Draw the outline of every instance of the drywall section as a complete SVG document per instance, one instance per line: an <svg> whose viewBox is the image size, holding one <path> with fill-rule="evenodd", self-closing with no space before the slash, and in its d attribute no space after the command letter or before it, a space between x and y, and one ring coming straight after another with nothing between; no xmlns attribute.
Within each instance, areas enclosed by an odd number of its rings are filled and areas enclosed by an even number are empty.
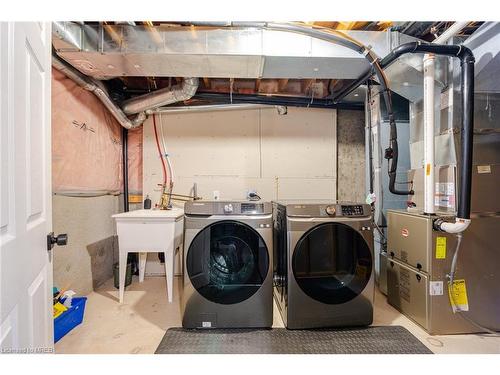
<svg viewBox="0 0 500 375"><path fill-rule="evenodd" d="M362 111L342 110L338 110L337 119L337 159L338 163L337 176L337 194L338 200L344 201L365 202L365 167L366 163L365 158L365 113Z"/></svg>
<svg viewBox="0 0 500 375"><path fill-rule="evenodd" d="M323 109L289 108L286 115L280 115L274 107L270 108L169 114L157 116L158 134L162 125L167 151L171 158L174 171L174 192L180 194L192 194L193 183L197 183L198 195L206 199L214 199L214 191L218 192L220 199L245 199L248 189L256 190L263 200L286 199L307 199L311 198L336 200L336 156L336 111ZM154 136L152 119L148 118L143 127L143 195L150 194L153 205L159 201L163 175ZM149 254L145 274L158 275L165 273L155 254ZM174 271L179 275L182 271L179 254Z"/></svg>
<svg viewBox="0 0 500 375"><path fill-rule="evenodd" d="M197 182L198 194L205 199L214 199L214 191L219 193L220 199L245 199L248 189L255 189L264 200L285 199L336 199L337 148L336 143L336 110L296 108L289 107L286 115L280 115L274 107L262 109L254 109L163 114L157 117L157 127L162 126L167 148L174 168L174 193L191 194L193 185ZM143 195L150 194L153 204L159 202L162 180L162 171L154 136L152 118L144 123L143 136Z"/></svg>

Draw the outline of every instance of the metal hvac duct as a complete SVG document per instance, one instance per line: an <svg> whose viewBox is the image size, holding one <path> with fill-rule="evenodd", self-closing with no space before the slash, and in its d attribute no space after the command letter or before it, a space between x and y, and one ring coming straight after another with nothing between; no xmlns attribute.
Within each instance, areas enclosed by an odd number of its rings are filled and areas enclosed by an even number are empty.
<svg viewBox="0 0 500 375"><path fill-rule="evenodd" d="M174 28L157 25L151 27L122 25L81 25L69 22L53 22L53 46L57 54L84 74L99 79L109 79L129 76L235 78L285 78L320 79L324 78L355 79L370 66L365 57L343 45L345 38L337 38L338 44L333 44L315 36L299 34L278 29L279 24L273 24L273 30L250 27L243 23L233 28L206 28L178 27ZM344 33L369 46L380 57L390 52L387 32L349 30ZM325 35L321 31L311 30L312 34ZM412 37L400 36L406 41L413 41Z"/></svg>
<svg viewBox="0 0 500 375"><path fill-rule="evenodd" d="M176 86L172 89L168 88L160 89L153 92L126 100L122 105L122 109L125 114L132 114L139 113L156 108L178 102L184 101L189 99L196 93L199 83L199 78L184 78L182 84Z"/></svg>
<svg viewBox="0 0 500 375"><path fill-rule="evenodd" d="M78 71L55 55L52 55L52 66L64 74L86 90L94 93L120 124L123 128L130 129L140 126L147 118L146 111L154 110L159 107L189 99L195 94L198 87L198 78L186 78L180 86L173 89L174 90L163 89L128 100L124 104L123 109L119 108L109 96L105 87L101 82L91 77L88 77ZM138 114L132 120L126 116L131 114Z"/></svg>

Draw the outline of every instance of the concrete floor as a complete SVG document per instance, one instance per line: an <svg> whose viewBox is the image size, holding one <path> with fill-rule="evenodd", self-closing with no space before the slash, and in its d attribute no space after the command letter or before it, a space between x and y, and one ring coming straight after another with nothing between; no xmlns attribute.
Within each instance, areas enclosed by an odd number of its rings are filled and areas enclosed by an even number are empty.
<svg viewBox="0 0 500 375"><path fill-rule="evenodd" d="M153 353L168 328L181 326L181 320L179 299L181 288L180 278L176 277L174 288L174 301L171 305L167 302L165 278L159 277L147 277L143 283L139 283L135 275L132 284L126 289L124 305L118 304L118 290L114 288L112 278L96 291L88 295L84 322L59 341L55 346L56 353ZM386 297L377 291L375 295L375 306L374 325L400 325L405 327L435 353L500 353L500 338L481 335L465 335L431 336L417 325L386 303ZM275 305L274 327L284 327Z"/></svg>

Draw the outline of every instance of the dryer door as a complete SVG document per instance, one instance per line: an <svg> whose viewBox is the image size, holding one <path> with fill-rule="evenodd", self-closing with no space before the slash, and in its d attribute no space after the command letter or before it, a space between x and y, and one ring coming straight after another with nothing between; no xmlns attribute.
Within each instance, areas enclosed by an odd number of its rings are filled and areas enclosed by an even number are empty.
<svg viewBox="0 0 500 375"><path fill-rule="evenodd" d="M261 236L251 227L243 223L236 221L227 220L214 223L208 226L198 233L189 247L186 259L186 270L193 286L203 297L212 302L223 304L232 304L241 302L251 297L260 287L266 278L269 266L269 259L268 250Z"/></svg>
<svg viewBox="0 0 500 375"><path fill-rule="evenodd" d="M295 248L292 259L292 267L295 280L304 293L315 300L328 304L340 304L351 300L360 294L369 282L372 270L372 258L369 246L359 232L345 224L332 222L321 224L312 228L300 238Z"/></svg>

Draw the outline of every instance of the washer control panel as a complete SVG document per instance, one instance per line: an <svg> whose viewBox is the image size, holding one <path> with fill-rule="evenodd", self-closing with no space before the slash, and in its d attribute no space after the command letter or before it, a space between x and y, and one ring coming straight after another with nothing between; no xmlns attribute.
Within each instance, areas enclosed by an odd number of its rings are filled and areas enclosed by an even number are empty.
<svg viewBox="0 0 500 375"><path fill-rule="evenodd" d="M341 205L342 216L364 216L363 205Z"/></svg>
<svg viewBox="0 0 500 375"><path fill-rule="evenodd" d="M186 215L200 216L215 215L223 215L227 216L238 215L268 215L272 213L272 206L270 202L235 201L206 201L199 200L195 201L190 201L186 202L184 209Z"/></svg>

